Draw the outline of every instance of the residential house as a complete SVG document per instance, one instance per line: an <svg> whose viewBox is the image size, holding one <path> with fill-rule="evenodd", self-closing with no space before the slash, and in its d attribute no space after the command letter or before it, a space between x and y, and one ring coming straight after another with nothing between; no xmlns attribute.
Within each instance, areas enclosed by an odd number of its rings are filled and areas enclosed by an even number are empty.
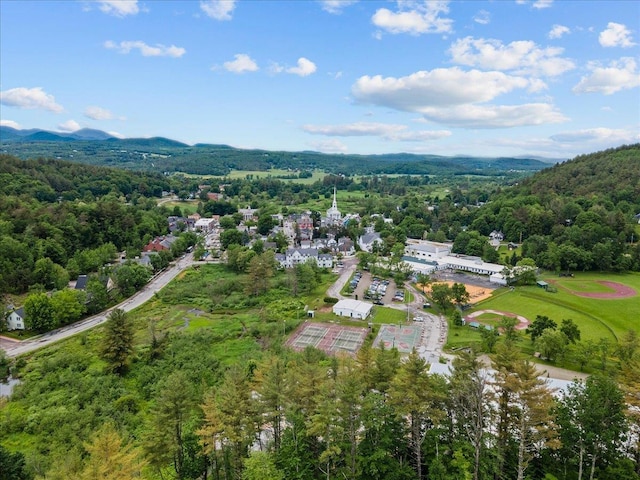
<svg viewBox="0 0 640 480"><path fill-rule="evenodd" d="M152 251L157 252L170 250L171 246L178 238L172 235L168 235L164 236L157 237L152 240L146 245L142 249L143 252L148 252Z"/></svg>
<svg viewBox="0 0 640 480"><path fill-rule="evenodd" d="M25 308L21 307L12 311L7 317L7 327L9 331L14 330L25 330L25 314L24 309Z"/></svg>
<svg viewBox="0 0 640 480"><path fill-rule="evenodd" d="M319 268L332 268L333 264L333 257L329 254L320 254L317 249L307 248L308 249L298 248L288 249L285 254L276 254L276 259L280 264L281 267L287 268L291 268L298 264L309 262L315 262Z"/></svg>
<svg viewBox="0 0 640 480"><path fill-rule="evenodd" d="M86 275L79 275L74 287L76 290L80 290L84 291L86 289L88 281L88 276Z"/></svg>
<svg viewBox="0 0 640 480"><path fill-rule="evenodd" d="M380 236L379 232L371 232L363 235L358 238L358 244L363 251L369 252L373 251L376 244L380 246L384 243Z"/></svg>

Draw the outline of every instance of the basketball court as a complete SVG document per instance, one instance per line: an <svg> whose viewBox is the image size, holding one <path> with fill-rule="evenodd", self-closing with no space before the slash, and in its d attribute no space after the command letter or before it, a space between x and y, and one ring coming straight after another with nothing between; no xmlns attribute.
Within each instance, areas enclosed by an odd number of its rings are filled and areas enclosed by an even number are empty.
<svg viewBox="0 0 640 480"><path fill-rule="evenodd" d="M397 348L400 353L410 353L414 348L418 348L422 336L423 330L422 326L412 325L398 326L396 325L382 324L373 346L377 347L382 343L386 349Z"/></svg>

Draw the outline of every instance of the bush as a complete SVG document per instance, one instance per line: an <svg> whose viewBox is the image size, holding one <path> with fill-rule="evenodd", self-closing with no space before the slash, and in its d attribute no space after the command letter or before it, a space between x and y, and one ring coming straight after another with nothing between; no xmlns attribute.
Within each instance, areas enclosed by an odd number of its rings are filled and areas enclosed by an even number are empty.
<svg viewBox="0 0 640 480"><path fill-rule="evenodd" d="M340 300L334 297L324 297L324 302L327 304L335 304Z"/></svg>

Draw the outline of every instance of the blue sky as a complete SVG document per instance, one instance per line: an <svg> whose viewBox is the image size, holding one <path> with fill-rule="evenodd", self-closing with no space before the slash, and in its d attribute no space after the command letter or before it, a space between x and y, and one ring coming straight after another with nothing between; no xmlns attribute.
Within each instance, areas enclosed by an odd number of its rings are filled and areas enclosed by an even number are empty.
<svg viewBox="0 0 640 480"><path fill-rule="evenodd" d="M88 1L0 0L0 118L2 125L60 131L95 128L123 137L163 136L189 143L214 143L272 150L313 150L331 153L372 153L405 152L456 155L517 156L534 155L561 158L640 141L640 2L607 0L386 1L240 0L167 1L117 0Z"/></svg>

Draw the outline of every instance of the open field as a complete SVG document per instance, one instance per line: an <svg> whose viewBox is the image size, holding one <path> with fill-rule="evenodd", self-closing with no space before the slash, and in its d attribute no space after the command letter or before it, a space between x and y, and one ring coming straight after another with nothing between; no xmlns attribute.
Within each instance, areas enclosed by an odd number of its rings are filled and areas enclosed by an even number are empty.
<svg viewBox="0 0 640 480"><path fill-rule="evenodd" d="M616 342L627 330L634 330L640 334L640 297L614 298L590 298L577 295L572 292L582 292L601 293L614 290L605 288L597 282L604 281L619 283L640 292L640 274L622 274L576 273L574 277L559 277L548 275L542 277L545 281L557 284L561 287L567 286L571 288L558 288L558 293L549 293L538 287L518 287L511 291L503 289L496 295L475 306L474 311L487 310L495 310L515 313L533 321L537 315L546 315L559 323L564 319L572 319L579 326L583 339L599 340L604 337Z"/></svg>
<svg viewBox="0 0 640 480"><path fill-rule="evenodd" d="M248 179L271 178L279 179L285 182L289 182L303 184L311 184L319 180L322 180L326 174L324 171L318 170L312 171L312 177L308 178L282 178L284 177L297 175L299 172L292 171L281 169L273 169L264 171L254 170L232 170L229 174L224 176L210 175L196 175L183 173L179 173L187 177L198 178L215 178L219 179L226 178L231 180L238 179Z"/></svg>

